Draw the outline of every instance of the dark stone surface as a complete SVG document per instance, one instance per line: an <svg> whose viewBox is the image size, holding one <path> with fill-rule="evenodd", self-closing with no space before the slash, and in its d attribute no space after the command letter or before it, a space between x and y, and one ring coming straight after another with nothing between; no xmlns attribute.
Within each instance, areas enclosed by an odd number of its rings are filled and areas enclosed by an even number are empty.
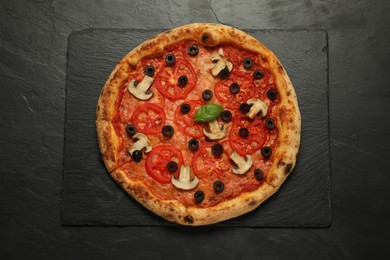
<svg viewBox="0 0 390 260"><path fill-rule="evenodd" d="M181 1L177 0L155 1L144 0L128 1L70 1L42 0L18 1L2 0L0 4L0 94L1 143L0 156L1 258L51 258L75 259L84 258L121 258L126 257L167 259L178 256L210 259L216 257L231 259L243 258L300 259L358 259L389 258L390 206L388 202L390 195L389 155L390 139L387 131L390 127L390 69L390 15L390 2L385 0L340 1L288 0L247 1ZM332 226L325 229L254 228L229 228L125 227L61 227L60 209L63 160L67 40L70 32L88 28L115 28L162 29L196 21L219 22L247 29L326 29L329 34L329 79L330 97L329 102L331 145Z"/></svg>
<svg viewBox="0 0 390 260"><path fill-rule="evenodd" d="M65 141L64 162L62 223L68 225L169 225L170 223L150 213L133 200L114 183L109 176L99 157L95 126L96 103L102 87L118 60L140 43L158 33L154 30L119 30L93 29L73 33L69 38L68 53L66 95ZM326 227L330 225L330 187L328 113L328 84L327 35L325 31L312 31L304 30L286 31L276 30L268 31L250 30L250 34L268 46L272 46L275 52L290 75L298 96L302 118L302 141L298 163L292 175L275 196L262 205L259 209L242 217L217 224L217 226L268 227Z"/></svg>

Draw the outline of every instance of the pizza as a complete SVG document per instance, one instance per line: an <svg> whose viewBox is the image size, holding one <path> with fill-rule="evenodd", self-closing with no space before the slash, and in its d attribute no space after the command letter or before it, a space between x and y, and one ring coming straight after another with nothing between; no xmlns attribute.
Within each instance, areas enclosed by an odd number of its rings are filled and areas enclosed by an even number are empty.
<svg viewBox="0 0 390 260"><path fill-rule="evenodd" d="M147 40L128 53L115 67L104 86L98 100L96 114L96 127L101 157L111 177L131 196L149 210L169 221L184 225L207 225L237 217L255 209L277 191L295 166L300 144L301 119L296 94L288 75L275 54L252 36L236 28L217 24L195 23L168 30Z"/></svg>

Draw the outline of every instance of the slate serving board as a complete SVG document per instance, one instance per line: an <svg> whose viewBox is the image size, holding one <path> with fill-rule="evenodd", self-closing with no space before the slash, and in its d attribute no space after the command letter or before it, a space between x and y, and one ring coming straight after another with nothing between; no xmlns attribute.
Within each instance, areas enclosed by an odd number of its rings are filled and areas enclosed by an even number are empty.
<svg viewBox="0 0 390 260"><path fill-rule="evenodd" d="M66 113L64 159L62 216L62 225L131 225L135 226L174 225L148 211L136 202L111 180L99 156L95 127L95 107L100 92L108 76L118 61L129 51L142 42L160 31L152 30L109 29L90 29L72 33L69 37L66 94ZM218 226L267 227L327 227L331 224L330 169L328 110L328 44L326 31L298 30L291 31L275 30L246 30L250 34L258 39L275 52L287 71L296 90L302 115L302 140L299 158L295 169L278 192L254 211L237 218L214 225Z"/></svg>

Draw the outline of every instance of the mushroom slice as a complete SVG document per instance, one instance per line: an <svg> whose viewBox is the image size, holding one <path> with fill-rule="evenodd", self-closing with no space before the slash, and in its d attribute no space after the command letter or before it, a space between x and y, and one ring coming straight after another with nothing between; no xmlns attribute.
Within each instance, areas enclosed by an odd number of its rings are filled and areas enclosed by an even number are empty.
<svg viewBox="0 0 390 260"><path fill-rule="evenodd" d="M131 155L135 150L139 150L140 151L143 149L145 149L145 153L147 153L151 151L152 149L151 143L150 142L146 135L145 135L141 133L138 133L134 135L132 139L135 141L136 141L128 150Z"/></svg>
<svg viewBox="0 0 390 260"><path fill-rule="evenodd" d="M214 76L217 76L220 72L221 71L226 67L225 61L223 59L219 59L221 60L218 60L214 66L213 66L211 70L211 74Z"/></svg>
<svg viewBox="0 0 390 260"><path fill-rule="evenodd" d="M190 167L188 166L182 165L180 169L179 177L178 179L174 177L171 180L172 183L176 188L184 190L190 190L194 188L198 185L199 181L199 179L195 176L191 179Z"/></svg>
<svg viewBox="0 0 390 260"><path fill-rule="evenodd" d="M212 56L211 60L213 60L211 61L215 63L223 59L222 55L221 54L217 54L213 56Z"/></svg>
<svg viewBox="0 0 390 260"><path fill-rule="evenodd" d="M233 64L229 61L225 60L226 67L228 68L229 72L232 71L233 67Z"/></svg>
<svg viewBox="0 0 390 260"><path fill-rule="evenodd" d="M224 56L224 53L223 48L219 48L218 50L218 54L221 56Z"/></svg>
<svg viewBox="0 0 390 260"><path fill-rule="evenodd" d="M217 76L220 72L222 70L226 68L227 67L230 72L233 68L233 64L225 58L220 54L219 54L212 56L212 60L215 64L213 66L211 70L211 74L214 76Z"/></svg>
<svg viewBox="0 0 390 260"><path fill-rule="evenodd" d="M134 79L130 81L127 87L128 91L137 98L141 100L147 100L152 97L153 93L154 92L148 91L148 90L153 82L154 80L152 77L145 75L144 79L139 83L137 85L135 80Z"/></svg>
<svg viewBox="0 0 390 260"><path fill-rule="evenodd" d="M240 175L245 173L251 168L252 164L252 158L250 155L246 155L245 158L243 158L235 151L234 151L230 154L230 158L236 165L236 167L232 167L232 169L233 173L237 174L241 174Z"/></svg>
<svg viewBox="0 0 390 260"><path fill-rule="evenodd" d="M225 125L223 124L220 126L216 119L212 121L208 122L210 130L211 131L207 131L205 128L203 131L206 136L211 140L218 140L224 138L226 135L227 130L226 129Z"/></svg>
<svg viewBox="0 0 390 260"><path fill-rule="evenodd" d="M250 105L252 105L248 113L247 114L250 119L252 119L259 113L261 117L265 117L268 111L268 108L266 104L259 99L248 99L246 103Z"/></svg>

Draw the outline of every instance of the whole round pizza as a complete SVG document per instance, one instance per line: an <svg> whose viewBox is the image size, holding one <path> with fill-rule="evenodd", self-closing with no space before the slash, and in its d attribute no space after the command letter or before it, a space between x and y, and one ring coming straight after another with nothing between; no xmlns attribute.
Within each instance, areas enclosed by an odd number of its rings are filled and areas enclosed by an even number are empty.
<svg viewBox="0 0 390 260"><path fill-rule="evenodd" d="M207 225L239 216L253 210L277 191L295 166L300 143L301 119L295 92L288 76L275 54L247 33L231 27L217 24L195 23L172 29L147 40L128 53L117 65L106 82L98 101L96 126L101 155L107 169L113 179L136 200L151 211L169 221L185 225Z"/></svg>

